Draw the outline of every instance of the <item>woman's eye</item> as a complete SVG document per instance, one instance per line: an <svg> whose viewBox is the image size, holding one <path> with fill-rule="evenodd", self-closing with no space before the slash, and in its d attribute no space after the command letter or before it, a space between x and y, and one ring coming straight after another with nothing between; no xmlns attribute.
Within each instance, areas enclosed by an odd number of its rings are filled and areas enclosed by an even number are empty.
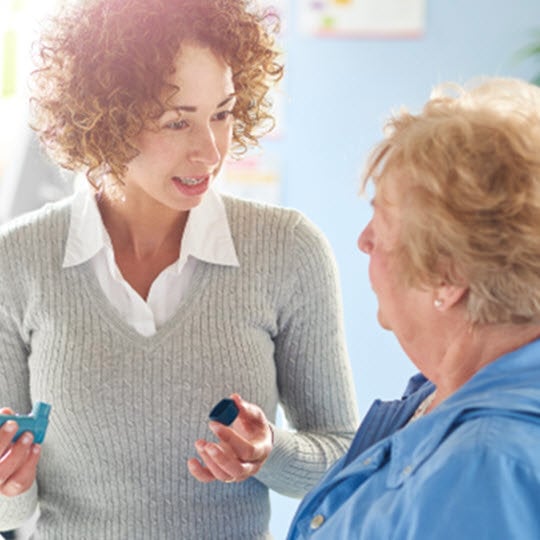
<svg viewBox="0 0 540 540"><path fill-rule="evenodd" d="M227 111L222 111L215 114L213 118L214 120L221 121L228 119L230 117L232 117L233 113L231 110L225 110Z"/></svg>
<svg viewBox="0 0 540 540"><path fill-rule="evenodd" d="M187 127L188 123L184 120L178 120L167 123L165 126L168 129L177 130L181 130Z"/></svg>

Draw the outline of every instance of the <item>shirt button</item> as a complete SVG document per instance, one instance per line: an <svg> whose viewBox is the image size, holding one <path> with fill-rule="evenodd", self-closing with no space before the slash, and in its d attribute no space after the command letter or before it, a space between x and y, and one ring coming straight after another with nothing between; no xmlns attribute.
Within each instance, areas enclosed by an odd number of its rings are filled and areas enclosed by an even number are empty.
<svg viewBox="0 0 540 540"><path fill-rule="evenodd" d="M410 466L406 466L403 470L403 474L405 475L409 475L412 471L412 467Z"/></svg>
<svg viewBox="0 0 540 540"><path fill-rule="evenodd" d="M310 527L313 531L317 529L324 523L325 519L323 515L319 514L318 514L311 520Z"/></svg>
<svg viewBox="0 0 540 540"><path fill-rule="evenodd" d="M372 459L368 457L369 458L367 458L363 461L363 465L365 465L366 466L371 464Z"/></svg>

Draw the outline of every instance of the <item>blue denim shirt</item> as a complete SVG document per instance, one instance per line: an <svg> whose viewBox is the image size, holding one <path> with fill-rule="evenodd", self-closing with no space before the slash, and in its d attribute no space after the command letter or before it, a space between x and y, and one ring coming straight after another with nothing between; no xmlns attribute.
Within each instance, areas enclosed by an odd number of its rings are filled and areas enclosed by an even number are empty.
<svg viewBox="0 0 540 540"><path fill-rule="evenodd" d="M448 540L518 540L540 539L540 341L538 340L498 359L481 370L455 393L430 413L402 429L418 405L434 388L420 375L412 379L403 400L387 403L375 402L361 425L348 453L327 474L320 484L303 499L291 526L287 540L311 539L316 540L423 540L427 539Z"/></svg>

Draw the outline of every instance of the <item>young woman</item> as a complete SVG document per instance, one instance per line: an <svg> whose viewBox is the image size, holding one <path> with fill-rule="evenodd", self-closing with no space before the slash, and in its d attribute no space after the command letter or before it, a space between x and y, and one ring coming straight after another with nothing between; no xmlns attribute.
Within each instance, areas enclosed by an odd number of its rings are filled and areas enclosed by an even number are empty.
<svg viewBox="0 0 540 540"><path fill-rule="evenodd" d="M255 144L271 119L266 95L271 83L281 76L269 18L244 0L92 0L75 4L58 15L40 40L40 62L33 80L33 125L52 156L62 166L87 172L88 189L6 225L0 233L0 394L5 405L22 413L38 400L52 404L51 420L43 448L24 437L13 443L13 422L0 429L0 530L19 526L39 505L41 512L39 538L56 540L77 538L244 539L268 538L269 489L300 497L347 448L357 423L355 400L346 354L335 265L327 243L317 229L298 212L221 196L211 188L226 156ZM219 399L232 394L241 413L230 427L208 422L208 411ZM272 424L280 402L293 430L281 429Z"/></svg>

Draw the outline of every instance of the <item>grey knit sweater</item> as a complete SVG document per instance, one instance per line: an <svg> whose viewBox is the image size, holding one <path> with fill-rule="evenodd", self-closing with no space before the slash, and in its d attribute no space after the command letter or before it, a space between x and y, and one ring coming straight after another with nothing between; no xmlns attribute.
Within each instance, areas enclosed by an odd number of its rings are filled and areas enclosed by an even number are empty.
<svg viewBox="0 0 540 540"><path fill-rule="evenodd" d="M16 498L0 497L0 530L16 527L33 512L39 500L42 515L38 525L40 540L118 539L205 540L268 538L269 488L290 496L301 496L346 449L357 426L355 395L347 359L335 265L328 244L317 230L299 212L223 197L240 263L239 268L200 263L178 312L151 337L142 336L124 322L104 296L89 264L61 269L71 212L71 197L9 223L0 229L0 404L26 413L36 399L51 403L53 408L34 487ZM277 404L281 402L292 430L275 428L275 448L257 476L239 484L199 483L187 471L186 460L196 455L193 444L197 438L213 438L207 427L209 409L216 401L235 392L262 407L270 421L274 421Z"/></svg>

